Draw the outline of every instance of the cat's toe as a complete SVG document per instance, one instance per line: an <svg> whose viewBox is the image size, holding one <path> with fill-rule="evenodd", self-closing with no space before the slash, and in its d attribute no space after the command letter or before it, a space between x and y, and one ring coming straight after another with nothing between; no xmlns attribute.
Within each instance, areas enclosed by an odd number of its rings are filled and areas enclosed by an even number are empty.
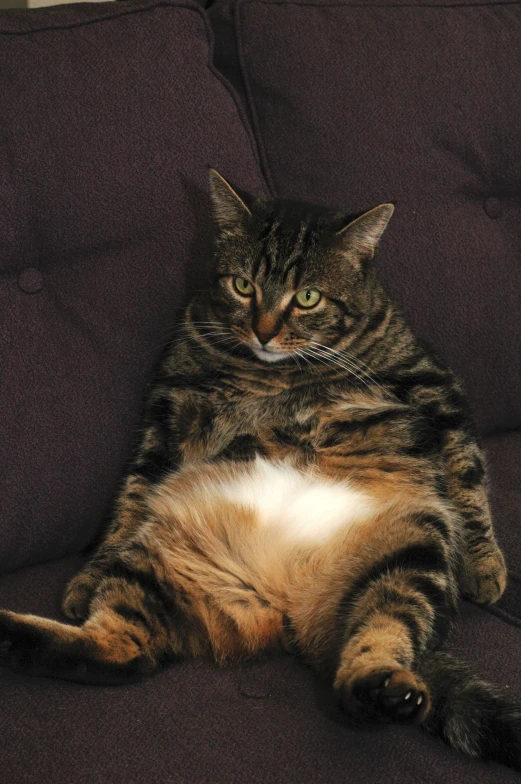
<svg viewBox="0 0 521 784"><path fill-rule="evenodd" d="M79 574L69 584L66 589L62 601L62 609L65 615L69 618L76 621L84 620L88 617L90 604L95 590L90 577Z"/></svg>
<svg viewBox="0 0 521 784"><path fill-rule="evenodd" d="M479 558L475 556L471 559L467 557L464 567L461 583L461 590L464 597L479 604L491 604L497 601L502 595L506 587L507 577L507 572L504 559L499 549L495 548L492 552Z"/></svg>
<svg viewBox="0 0 521 784"><path fill-rule="evenodd" d="M395 721L420 723L425 717L430 707L430 699L427 687L411 671L403 669L393 670L385 669L362 674L353 678L349 686L342 689L342 700L345 711L353 717L367 720L389 722Z"/></svg>

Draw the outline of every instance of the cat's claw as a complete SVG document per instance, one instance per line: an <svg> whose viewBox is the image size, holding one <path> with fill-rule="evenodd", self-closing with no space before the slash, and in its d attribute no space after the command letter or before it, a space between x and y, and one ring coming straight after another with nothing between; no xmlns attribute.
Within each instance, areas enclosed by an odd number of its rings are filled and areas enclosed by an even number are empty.
<svg viewBox="0 0 521 784"><path fill-rule="evenodd" d="M413 672L403 669L390 672L386 670L374 671L355 677L351 681L350 686L341 688L341 699L344 710L352 718L372 721L387 722L395 721L420 723L426 716L430 706L430 699L428 689L417 677Z"/></svg>

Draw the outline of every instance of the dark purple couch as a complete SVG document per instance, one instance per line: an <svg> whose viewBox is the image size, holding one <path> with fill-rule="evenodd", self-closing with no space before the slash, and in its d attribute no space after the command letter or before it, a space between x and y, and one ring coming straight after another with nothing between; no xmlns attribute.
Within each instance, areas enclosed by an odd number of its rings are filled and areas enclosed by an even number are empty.
<svg viewBox="0 0 521 784"><path fill-rule="evenodd" d="M211 164L238 185L254 192L318 201L356 212L392 200L397 208L377 259L381 275L419 333L433 342L463 378L475 408L489 462L495 524L510 567L509 588L497 607L482 610L465 602L452 648L519 702L521 698L521 540L518 534L521 498L521 3L290 0L217 0L206 10L193 2L153 1L0 12L0 567L0 607L59 616L60 595L110 511L124 462L135 436L144 385L186 297L206 280L211 240L206 168ZM208 663L186 663L140 685L103 689L0 672L0 781L12 784L253 784L513 782L519 777L506 769L469 760L413 728L391 727L372 732L347 729L331 706L327 689L299 662L284 656L222 672Z"/></svg>

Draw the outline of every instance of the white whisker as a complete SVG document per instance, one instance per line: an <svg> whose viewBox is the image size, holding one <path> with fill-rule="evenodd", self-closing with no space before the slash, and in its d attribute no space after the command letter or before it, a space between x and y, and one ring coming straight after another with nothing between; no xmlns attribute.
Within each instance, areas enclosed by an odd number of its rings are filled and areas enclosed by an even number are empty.
<svg viewBox="0 0 521 784"><path fill-rule="evenodd" d="M306 362L307 365L312 368L313 367L311 363L307 358L302 352L303 351L296 351L294 352L296 355Z"/></svg>
<svg viewBox="0 0 521 784"><path fill-rule="evenodd" d="M325 366L335 370L333 366L330 361L324 361L317 352L315 353L316 350L309 349L302 349L300 353L310 357L325 365Z"/></svg>
<svg viewBox="0 0 521 784"><path fill-rule="evenodd" d="M356 375L355 371L367 379L373 384L381 389L384 389L378 382L372 372L368 373L362 368L359 365L355 358L343 351L339 351L323 345L315 341L311 341L311 345L318 346L322 351L329 352L341 361L344 362L350 366L354 375ZM364 379L357 376L362 380Z"/></svg>
<svg viewBox="0 0 521 784"><path fill-rule="evenodd" d="M335 365L344 369L348 374L352 376L369 389L371 388L365 379L357 373L354 370L351 366L337 359L321 349L315 348L309 350L315 353L315 358L321 357L326 360L328 360L327 364L331 366Z"/></svg>

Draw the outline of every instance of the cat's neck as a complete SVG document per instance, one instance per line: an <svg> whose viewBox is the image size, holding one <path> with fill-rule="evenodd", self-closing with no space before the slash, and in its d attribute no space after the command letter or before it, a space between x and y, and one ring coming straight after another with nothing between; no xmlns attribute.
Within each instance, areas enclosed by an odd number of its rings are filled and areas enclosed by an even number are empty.
<svg viewBox="0 0 521 784"><path fill-rule="evenodd" d="M376 283L371 291L371 297L366 303L366 309L355 327L338 340L335 349L340 352L348 359L358 364L360 368L365 368L375 373L389 374L393 369L421 351L420 345L398 308L380 284Z"/></svg>

